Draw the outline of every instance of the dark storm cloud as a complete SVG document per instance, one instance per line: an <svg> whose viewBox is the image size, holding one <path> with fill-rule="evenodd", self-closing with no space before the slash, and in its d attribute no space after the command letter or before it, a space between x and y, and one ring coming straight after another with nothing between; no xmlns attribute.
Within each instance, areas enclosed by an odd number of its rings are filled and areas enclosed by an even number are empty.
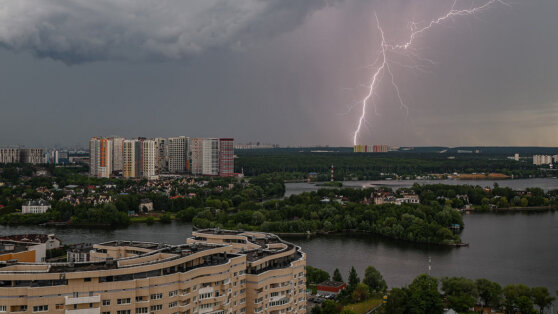
<svg viewBox="0 0 558 314"><path fill-rule="evenodd" d="M0 2L0 45L16 51L28 51L37 56L50 58L68 63L105 60L131 60L140 61L178 59L201 54L208 50L225 48L234 49L242 49L260 39L269 37L295 27L309 14L325 5L324 0L236 0L232 1L216 0L199 0L187 1L165 0L94 0L62 0L56 1L6 0Z"/></svg>
<svg viewBox="0 0 558 314"><path fill-rule="evenodd" d="M0 83L0 146L7 144L47 145L87 143L88 137L97 135L150 136L233 136L239 141L261 141L285 144L309 144L352 145L352 135L360 114L359 102L366 93L380 40L374 17L377 12L390 42L400 42L408 34L410 21L424 23L450 9L454 0L349 0L334 2L307 0L242 0L154 1L108 0L10 1L0 0L0 47ZM558 63L555 58L558 47L558 0L507 0L511 4L491 7L474 17L456 17L417 38L413 51L419 56L433 60L433 64L403 57L393 60L412 65L416 62L424 66L424 72L393 64L393 71L409 113L400 107L389 81L382 81L374 98L376 109L368 111L360 141L367 144L382 143L397 145L558 145ZM457 5L462 9L485 0L459 0Z"/></svg>

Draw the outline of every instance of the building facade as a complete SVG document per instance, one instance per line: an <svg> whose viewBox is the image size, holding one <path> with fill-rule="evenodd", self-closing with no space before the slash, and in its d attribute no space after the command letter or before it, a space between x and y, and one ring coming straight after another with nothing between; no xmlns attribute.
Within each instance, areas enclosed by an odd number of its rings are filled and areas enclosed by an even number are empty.
<svg viewBox="0 0 558 314"><path fill-rule="evenodd" d="M51 206L47 201L43 200L30 200L25 202L22 206L22 214L42 214L46 212L47 210L51 208Z"/></svg>
<svg viewBox="0 0 558 314"><path fill-rule="evenodd" d="M136 178L140 176L141 170L140 172L141 145L140 140L124 140L123 145L123 178Z"/></svg>
<svg viewBox="0 0 558 314"><path fill-rule="evenodd" d="M123 138L116 137L112 139L112 170L118 172L122 172L123 170L123 143L125 139Z"/></svg>
<svg viewBox="0 0 558 314"><path fill-rule="evenodd" d="M234 232L223 233L218 230L203 230L198 232L185 244L179 245L126 241L114 241L94 245L89 254L90 261L65 263L45 264L22 263L13 261L0 263L0 309L6 312L41 312L74 314L103 313L123 314L140 313L228 314L257 313L275 314L284 313L305 313L305 256L298 247L269 234Z"/></svg>
<svg viewBox="0 0 558 314"><path fill-rule="evenodd" d="M155 140L144 140L141 142L142 148L141 155L142 161L142 177L146 178L150 180L158 178L158 173L157 169L158 161L157 157L158 155L158 149L157 144Z"/></svg>
<svg viewBox="0 0 558 314"><path fill-rule="evenodd" d="M221 138L219 141L219 176L223 177L232 176L234 175L234 139L230 138Z"/></svg>
<svg viewBox="0 0 558 314"><path fill-rule="evenodd" d="M178 137L172 137L168 139L168 169L170 173L185 173L190 170L189 145L190 140L189 137L182 136Z"/></svg>
<svg viewBox="0 0 558 314"><path fill-rule="evenodd" d="M191 173L194 175L202 175L203 171L203 145L204 139L202 138L193 138L191 142Z"/></svg>
<svg viewBox="0 0 558 314"><path fill-rule="evenodd" d="M38 164L45 163L45 155L43 149L35 148L0 148L0 163L21 163Z"/></svg>
<svg viewBox="0 0 558 314"><path fill-rule="evenodd" d="M113 161L113 143L112 139L100 138L95 137L91 139L89 144L90 150L90 175L92 176L108 178L112 173L113 169L112 165Z"/></svg>
<svg viewBox="0 0 558 314"><path fill-rule="evenodd" d="M211 176L215 176L219 175L219 160L220 148L219 146L220 142L218 138L204 138L202 142L203 159L202 160L202 175Z"/></svg>

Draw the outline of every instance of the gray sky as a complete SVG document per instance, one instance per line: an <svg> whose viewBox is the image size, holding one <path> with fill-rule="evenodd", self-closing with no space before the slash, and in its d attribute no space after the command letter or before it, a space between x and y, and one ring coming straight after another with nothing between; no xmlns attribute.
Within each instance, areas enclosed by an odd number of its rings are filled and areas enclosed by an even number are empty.
<svg viewBox="0 0 558 314"><path fill-rule="evenodd" d="M295 145L324 144L350 146L361 110L359 102L366 94L380 42L374 14L378 15L388 41L394 43L404 41L408 35L410 22L425 23L451 10L452 0L197 0L187 1L165 0L62 0L56 1L0 0L0 145L85 145L90 136L234 136L239 142L256 141ZM456 17L418 36L412 48L416 57L392 55L392 71L409 112L400 107L388 76L382 79L366 116L367 123L360 133L359 142L367 144L419 145L521 145L558 146L558 0L508 0L509 6L496 4L472 16ZM485 0L460 0L455 8L466 8L484 4Z"/></svg>

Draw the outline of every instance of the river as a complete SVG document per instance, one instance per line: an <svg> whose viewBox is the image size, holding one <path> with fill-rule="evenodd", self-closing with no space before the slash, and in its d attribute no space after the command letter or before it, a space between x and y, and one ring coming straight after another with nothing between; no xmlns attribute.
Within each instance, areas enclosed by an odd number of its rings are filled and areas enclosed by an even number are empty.
<svg viewBox="0 0 558 314"><path fill-rule="evenodd" d="M287 240L300 245L307 254L307 264L332 272L336 268L340 269L345 279L351 266L354 265L362 278L365 266L372 265L379 269L390 287L408 285L418 274L428 272L428 257L432 260L432 275L439 277L446 276L463 276L474 279L485 278L504 284L523 283L532 286L546 286L553 292L558 289L558 213L549 212L533 214L520 213L498 214L477 214L464 216L465 228L461 236L465 242L469 243L470 247L454 248L412 244L371 235L361 236L340 235L336 236L302 237L287 238ZM83 242L97 243L116 239L161 242L175 244L184 243L186 238L192 234L192 224L173 222L169 224L134 224L124 229L109 230L93 229L50 228L35 226L0 227L0 234L37 233L55 233L65 244Z"/></svg>
<svg viewBox="0 0 558 314"><path fill-rule="evenodd" d="M367 187L376 187L383 186L390 187L394 189L405 187L411 187L415 182L422 185L429 184L467 185L478 185L484 187L492 187L496 181L501 187L509 187L515 190L523 190L532 187L539 187L546 191L551 190L558 189L558 178L532 178L534 179L480 180L457 180L453 179L439 180L387 180L365 181L344 181L342 186L356 188ZM285 196L307 192L315 191L322 187L318 186L313 183L286 183L286 189Z"/></svg>

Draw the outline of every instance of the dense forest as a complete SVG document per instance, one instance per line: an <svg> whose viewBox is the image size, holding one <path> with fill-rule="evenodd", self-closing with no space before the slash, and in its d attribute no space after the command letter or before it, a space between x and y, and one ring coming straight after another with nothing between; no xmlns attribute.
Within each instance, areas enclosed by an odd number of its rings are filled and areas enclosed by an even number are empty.
<svg viewBox="0 0 558 314"><path fill-rule="evenodd" d="M509 160L504 156L496 156L480 154L464 154L452 155L455 159L448 159L448 154L430 153L402 153L398 152L357 154L353 153L320 153L269 150L265 152L237 152L238 157L235 161L236 172L244 171L245 175L250 176L266 173L278 173L285 174L287 179L303 179L308 177L308 173L315 172L319 175L318 180L328 180L332 163L335 168L335 180L365 179L372 180L398 176L422 176L431 174L472 173L500 173L514 177L547 176L546 172L540 170L530 162Z"/></svg>

